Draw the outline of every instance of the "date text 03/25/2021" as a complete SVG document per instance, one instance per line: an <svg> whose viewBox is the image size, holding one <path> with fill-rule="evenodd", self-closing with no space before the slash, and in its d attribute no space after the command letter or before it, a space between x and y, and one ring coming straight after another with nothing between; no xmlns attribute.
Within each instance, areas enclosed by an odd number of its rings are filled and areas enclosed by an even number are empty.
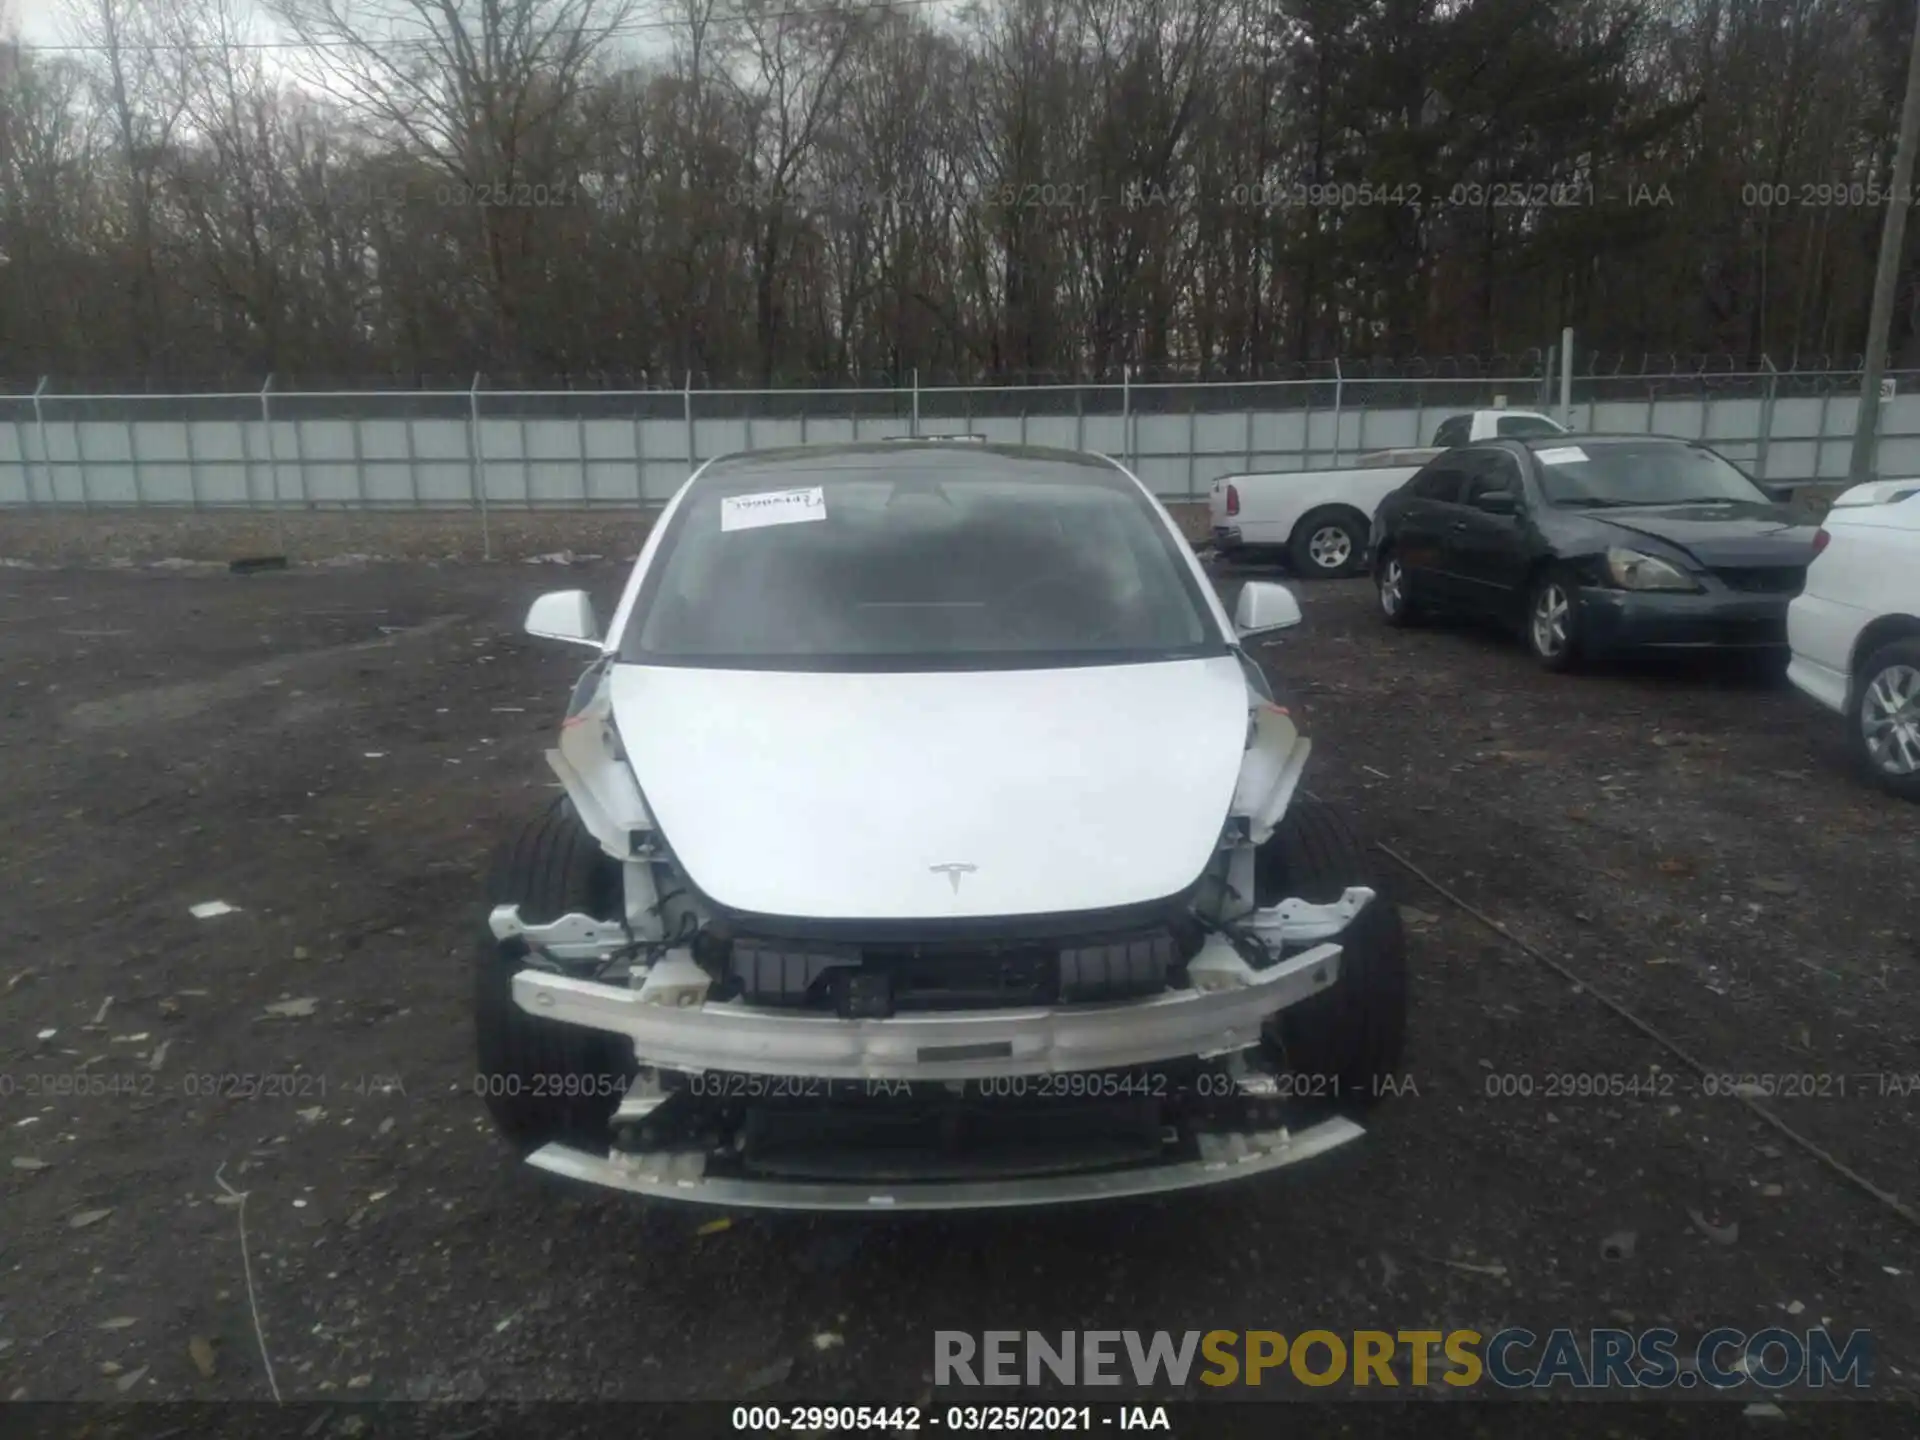
<svg viewBox="0 0 1920 1440"><path fill-rule="evenodd" d="M731 1418L733 1431L771 1433L854 1433L903 1434L927 1431L958 1433L1007 1432L1047 1434L1134 1431L1172 1432L1174 1427L1165 1406L1132 1404L1083 1405L958 1405L941 1408L915 1405L810 1405L735 1405Z"/></svg>

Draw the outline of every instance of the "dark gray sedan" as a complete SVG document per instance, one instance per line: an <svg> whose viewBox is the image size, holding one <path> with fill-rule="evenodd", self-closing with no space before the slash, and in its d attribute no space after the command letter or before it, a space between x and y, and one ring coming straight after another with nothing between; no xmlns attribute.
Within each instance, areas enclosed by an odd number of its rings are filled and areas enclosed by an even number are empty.
<svg viewBox="0 0 1920 1440"><path fill-rule="evenodd" d="M1538 661L1551 670L1569 669L1583 657L1636 649L1731 649L1786 656L1786 607L1800 590L1813 555L1815 525L1771 496L1734 464L1699 442L1647 435L1573 435L1500 440L1453 449L1431 461L1379 505L1370 537L1381 615L1392 625L1408 625L1435 611L1490 615L1518 629Z"/></svg>

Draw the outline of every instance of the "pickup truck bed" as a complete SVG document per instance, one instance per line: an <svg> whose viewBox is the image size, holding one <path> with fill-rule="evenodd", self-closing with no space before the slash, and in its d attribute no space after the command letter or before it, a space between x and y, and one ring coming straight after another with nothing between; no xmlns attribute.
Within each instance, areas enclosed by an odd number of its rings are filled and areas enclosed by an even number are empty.
<svg viewBox="0 0 1920 1440"><path fill-rule="evenodd" d="M1209 493L1210 530L1216 552L1227 559L1270 560L1287 559L1301 577L1333 578L1363 571L1372 516L1380 501L1418 471L1418 464L1227 476L1215 482Z"/></svg>

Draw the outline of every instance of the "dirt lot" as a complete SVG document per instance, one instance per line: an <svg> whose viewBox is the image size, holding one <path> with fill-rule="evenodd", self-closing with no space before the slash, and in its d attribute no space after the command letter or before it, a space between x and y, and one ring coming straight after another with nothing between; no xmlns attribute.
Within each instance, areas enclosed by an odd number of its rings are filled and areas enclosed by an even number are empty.
<svg viewBox="0 0 1920 1440"><path fill-rule="evenodd" d="M1598 1002L1410 877L1389 874L1411 925L1415 987L1408 1089L1358 1146L1273 1180L1155 1205L901 1223L748 1219L702 1235L703 1216L545 1185L511 1165L473 1097L467 994L481 870L493 843L550 794L540 751L555 728L576 661L517 634L529 597L577 577L609 608L620 566L370 565L262 574L0 569L0 772L7 904L0 918L0 1393L22 1398L264 1398L232 1190L241 1192L260 1321L280 1392L297 1397L919 1400L939 1329L1675 1326L1828 1324L1876 1332L1880 1394L1920 1393L1920 1233ZM1349 807L1361 827L1660 1030L1716 1075L1816 1093L1766 1102L1793 1129L1903 1198L1919 1191L1920 816L1849 779L1830 722L1778 683L1670 667L1548 678L1499 637L1471 630L1386 631L1361 581L1301 587L1308 622L1263 652L1318 745L1308 785ZM1648 1077L1654 1094L1580 1099L1554 1077ZM188 907L215 899L238 911L196 920ZM1634 1237L1625 1259L1602 1254L1619 1231Z"/></svg>

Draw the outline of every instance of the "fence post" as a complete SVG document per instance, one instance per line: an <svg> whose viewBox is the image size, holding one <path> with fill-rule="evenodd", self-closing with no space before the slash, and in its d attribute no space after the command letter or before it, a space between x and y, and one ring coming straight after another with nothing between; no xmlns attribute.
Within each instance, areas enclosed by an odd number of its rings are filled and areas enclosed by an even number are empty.
<svg viewBox="0 0 1920 1440"><path fill-rule="evenodd" d="M124 421L131 477L136 507L142 507L146 504L137 439L137 422L129 418ZM81 494L83 509L90 510L90 498L84 484L84 469L82 475L83 485Z"/></svg>
<svg viewBox="0 0 1920 1440"><path fill-rule="evenodd" d="M48 503L52 503L55 494L42 403L42 397L49 378L44 375L40 378L33 396L33 405L40 452L43 486ZM40 501L34 496L30 478L28 484L28 495L33 508L38 508ZM23 476L27 473L23 466Z"/></svg>
<svg viewBox="0 0 1920 1440"><path fill-rule="evenodd" d="M1571 390L1573 355L1573 327L1563 327L1562 338L1560 404L1562 425L1572 429L1572 413Z"/></svg>
<svg viewBox="0 0 1920 1440"><path fill-rule="evenodd" d="M583 508L591 510L593 498L590 479L591 472L586 417L582 414L576 414L576 445L580 456L582 479L582 488L581 495Z"/></svg>
<svg viewBox="0 0 1920 1440"><path fill-rule="evenodd" d="M636 505L644 506L646 497L645 473L646 463L646 452L644 432L645 422L636 410L632 423L632 431L635 450Z"/></svg>
<svg viewBox="0 0 1920 1440"><path fill-rule="evenodd" d="M1122 449L1127 458L1128 469L1133 469L1133 454L1130 397L1130 381L1131 369L1130 365L1123 365Z"/></svg>
<svg viewBox="0 0 1920 1440"><path fill-rule="evenodd" d="M917 366L912 368L912 393L910 427L910 436L917 438L919 432L920 410L920 396Z"/></svg>
<svg viewBox="0 0 1920 1440"><path fill-rule="evenodd" d="M198 462L194 437L194 421L189 419L183 422L183 432L190 506L192 510L197 512L200 508L200 501L198 472Z"/></svg>
<svg viewBox="0 0 1920 1440"><path fill-rule="evenodd" d="M1814 463L1814 473L1810 478L1816 481L1824 479L1824 467L1827 438L1827 424L1832 393L1831 383L1822 385L1820 410L1818 415L1816 432L1817 436Z"/></svg>
<svg viewBox="0 0 1920 1440"><path fill-rule="evenodd" d="M1761 405L1760 432L1757 443L1756 464L1757 478L1765 482L1767 476L1771 432L1776 394L1777 371L1769 356L1763 354L1762 361L1766 371L1766 384Z"/></svg>
<svg viewBox="0 0 1920 1440"><path fill-rule="evenodd" d="M1189 408L1187 498L1191 502L1195 497L1197 431L1197 397L1190 392Z"/></svg>
<svg viewBox="0 0 1920 1440"><path fill-rule="evenodd" d="M421 496L419 487L417 446L414 415L410 414L403 419L403 433L405 441L407 475L412 507L417 510L421 507Z"/></svg>
<svg viewBox="0 0 1920 1440"><path fill-rule="evenodd" d="M691 372L690 367L685 373L683 388L683 408L685 432L685 446L690 473L697 464L695 450L695 432L691 396Z"/></svg>
<svg viewBox="0 0 1920 1440"><path fill-rule="evenodd" d="M1335 376L1335 393L1333 411L1333 431L1332 468L1338 468L1340 464L1342 437L1341 432L1343 404L1343 376L1339 360L1337 356L1334 360Z"/></svg>
<svg viewBox="0 0 1920 1440"><path fill-rule="evenodd" d="M356 413L352 418L350 424L354 478L359 510L365 511L370 508L367 495L362 422L360 415Z"/></svg>
<svg viewBox="0 0 1920 1440"><path fill-rule="evenodd" d="M311 499L306 483L306 462L301 418L296 414L291 420L295 471L297 491L296 504L303 509L311 509Z"/></svg>
<svg viewBox="0 0 1920 1440"><path fill-rule="evenodd" d="M482 375L477 371L470 382L467 443L470 483L474 501L479 509L483 535L483 560L491 561L490 517L480 457L478 396ZM531 486L529 485L529 507L531 507Z"/></svg>
<svg viewBox="0 0 1920 1440"><path fill-rule="evenodd" d="M522 409L516 420L516 428L522 483L523 508L529 511L534 510L534 476L527 416Z"/></svg>
<svg viewBox="0 0 1920 1440"><path fill-rule="evenodd" d="M1075 443L1075 450L1084 450L1084 390L1077 381L1075 387L1076 422Z"/></svg>
<svg viewBox="0 0 1920 1440"><path fill-rule="evenodd" d="M277 468L277 449L275 445L271 418L269 397L273 376L271 372L265 378L260 394L261 410L270 477L273 490L273 503L277 548L283 557L286 553L284 522Z"/></svg>
<svg viewBox="0 0 1920 1440"><path fill-rule="evenodd" d="M86 481L87 459L84 453L84 444L82 422L76 419L72 423L78 486L82 499L83 509L88 507L86 498L88 494Z"/></svg>

